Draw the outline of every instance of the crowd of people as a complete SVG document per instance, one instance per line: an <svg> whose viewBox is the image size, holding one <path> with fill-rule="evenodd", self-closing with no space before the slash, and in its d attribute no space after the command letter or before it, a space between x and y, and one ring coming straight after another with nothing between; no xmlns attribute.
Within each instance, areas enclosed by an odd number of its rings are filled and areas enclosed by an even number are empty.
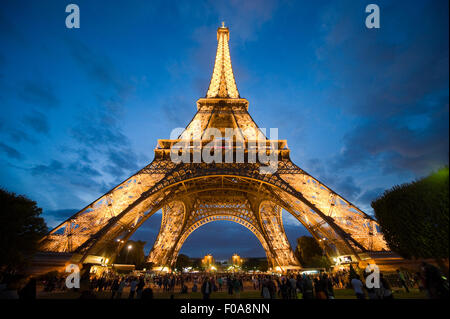
<svg viewBox="0 0 450 319"><path fill-rule="evenodd" d="M437 267L423 262L419 272L412 274L406 271L397 270L394 274L385 275L380 272L378 285L368 286L365 277L369 274L358 275L355 271L343 270L335 272L323 272L311 274L302 273L292 273L285 275L247 274L188 273L178 274L144 273L136 273L121 275L111 271L100 273L91 273L89 268L82 270L80 285L81 298L96 298L101 295L113 299L150 299L154 297L154 292L165 293L172 298L177 294L200 293L204 299L208 299L216 292L225 291L230 298L240 298L242 291L249 290L256 291L263 299L335 299L335 289L352 288L357 299L394 299L394 286L397 290L404 289L405 293L409 293L411 287L415 287L425 292L429 299L448 298L448 281ZM21 288L17 287L13 290L5 289L0 293L0 297L31 299L36 298L36 290L37 282L36 278L30 278ZM67 291L64 273L41 277L39 282L44 292Z"/></svg>

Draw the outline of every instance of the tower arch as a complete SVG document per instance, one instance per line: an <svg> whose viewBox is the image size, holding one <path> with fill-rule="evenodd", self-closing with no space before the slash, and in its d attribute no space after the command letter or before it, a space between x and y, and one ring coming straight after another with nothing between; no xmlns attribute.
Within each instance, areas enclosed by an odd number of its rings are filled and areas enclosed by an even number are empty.
<svg viewBox="0 0 450 319"><path fill-rule="evenodd" d="M270 140L261 134L260 130L248 112L249 101L240 97L233 74L229 52L229 29L223 26L217 30L218 44L213 74L206 96L197 101L197 112L177 140L158 140L154 160L148 165L88 205L56 227L40 241L40 250L54 252L70 252L76 254L82 263L90 255L97 255L120 250L122 244L155 212L162 209L164 216L159 235L162 239L156 241L149 258L161 264L173 263L179 245L183 243L183 234L199 221L212 216L228 216L231 211L237 219L249 222L257 229L267 245L275 263L286 268L298 265L287 240L281 220L281 207L292 214L318 240L329 256L351 254L358 258L362 254L373 251L380 252L388 249L376 221L344 198L294 164L290 158L290 151L285 140ZM214 142L213 150L223 150L232 154L236 161L231 163L218 161L210 163L202 161L176 162L171 157L176 145L182 141L188 146L190 160L207 144ZM222 132L228 128L241 132L236 139L193 140L204 132L215 127ZM266 152L275 154L276 171L266 172L267 164L251 160L253 155ZM243 161L237 161L238 154L243 154Z"/></svg>

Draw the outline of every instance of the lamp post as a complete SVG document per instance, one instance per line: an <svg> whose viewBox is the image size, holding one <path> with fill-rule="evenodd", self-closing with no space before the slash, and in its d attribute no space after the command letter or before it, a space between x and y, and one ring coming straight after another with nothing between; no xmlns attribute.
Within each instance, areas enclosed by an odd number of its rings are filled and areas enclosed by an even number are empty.
<svg viewBox="0 0 450 319"><path fill-rule="evenodd" d="M132 248L132 245L128 245L127 249L126 260L126 264L128 264L128 256L129 252Z"/></svg>

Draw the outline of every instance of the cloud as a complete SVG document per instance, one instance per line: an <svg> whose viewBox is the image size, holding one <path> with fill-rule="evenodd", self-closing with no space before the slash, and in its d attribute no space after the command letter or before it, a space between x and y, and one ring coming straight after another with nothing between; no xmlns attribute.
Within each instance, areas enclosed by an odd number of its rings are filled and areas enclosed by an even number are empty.
<svg viewBox="0 0 450 319"><path fill-rule="evenodd" d="M355 201L362 192L362 188L356 183L355 178L351 175L338 174L329 163L324 160L319 159L315 158L316 159L311 159L306 162L305 166L310 174L324 184L329 187L341 196L350 201Z"/></svg>
<svg viewBox="0 0 450 319"><path fill-rule="evenodd" d="M18 94L21 99L28 103L46 108L53 108L57 107L60 103L59 99L55 95L51 86L43 82L31 81L27 81L23 83L23 84L21 89Z"/></svg>
<svg viewBox="0 0 450 319"><path fill-rule="evenodd" d="M81 189L84 191L91 190L98 191L105 188L105 184L101 181L97 181L96 177L101 177L101 173L89 166L74 162L67 164L57 160L52 160L49 165L41 164L35 165L30 168L30 171L33 176L46 178L46 182L55 185L64 185L64 187L58 191L66 191L69 189Z"/></svg>
<svg viewBox="0 0 450 319"><path fill-rule="evenodd" d="M448 101L440 100L437 104L435 111L427 114L423 121L427 122L425 127L418 129L409 127L404 123L394 120L373 120L357 127L348 133L344 139L345 146L340 154L335 157L333 167L340 171L345 168L376 162L385 174L400 172L412 172L417 176L423 176L439 168L448 163L449 143Z"/></svg>
<svg viewBox="0 0 450 319"><path fill-rule="evenodd" d="M370 203L380 196L385 190L382 188L378 187L376 188L371 189L364 191L360 196L359 195L358 202L364 203L366 207L370 207Z"/></svg>
<svg viewBox="0 0 450 319"><path fill-rule="evenodd" d="M51 228L55 227L59 224L64 221L71 216L78 212L78 209L61 209L59 210L44 210L42 215L43 215L46 221L47 225Z"/></svg>
<svg viewBox="0 0 450 319"><path fill-rule="evenodd" d="M0 142L0 151L4 153L10 158L19 160L24 158L24 156L18 151L14 148L5 144L6 143Z"/></svg>
<svg viewBox="0 0 450 319"><path fill-rule="evenodd" d="M24 116L22 122L31 128L38 133L41 133L48 134L49 130L49 124L46 116L44 113L37 111L33 111L29 114Z"/></svg>
<svg viewBox="0 0 450 319"><path fill-rule="evenodd" d="M271 0L250 0L246 1L232 0L230 1L210 1L209 3L212 7L214 12L218 15L220 21L225 21L226 25L231 27L235 30L234 35L240 41L257 40L258 31L264 23L270 21L274 13L279 6L279 1Z"/></svg>
<svg viewBox="0 0 450 319"><path fill-rule="evenodd" d="M21 129L18 128L18 125L9 122L4 119L0 118L0 133L7 135L8 135L11 140L15 143L22 142L20 141L25 141L33 143L37 143L38 142L34 139L27 133Z"/></svg>
<svg viewBox="0 0 450 319"><path fill-rule="evenodd" d="M192 102L188 101L184 96L173 96L164 102L161 106L162 112L169 122L171 124L175 127L184 127L188 124L187 120L193 117L192 110Z"/></svg>
<svg viewBox="0 0 450 319"><path fill-rule="evenodd" d="M82 42L74 39L75 38L66 38L66 42L69 46L70 52L75 61L86 73L90 79L108 88L112 89L113 95L116 94L121 99L122 99L133 90L133 86L128 84L122 80L120 75L115 66L108 56L95 52L93 49Z"/></svg>
<svg viewBox="0 0 450 319"><path fill-rule="evenodd" d="M329 103L341 109L347 114L359 117L359 123L344 136L342 152L333 159L333 168L338 171L368 165L378 166L385 174L400 173L412 173L419 176L448 163L448 101L449 97L448 92L448 16L442 5L449 7L447 2L425 2L419 10L414 6L406 7L398 2L382 6L382 12L391 18L396 14L399 20L398 25L385 17L379 30L369 30L360 25L362 16L358 12L361 8L352 1L343 2L330 7L323 17L323 33L317 44L317 69L326 74L326 79L334 85L328 96Z"/></svg>

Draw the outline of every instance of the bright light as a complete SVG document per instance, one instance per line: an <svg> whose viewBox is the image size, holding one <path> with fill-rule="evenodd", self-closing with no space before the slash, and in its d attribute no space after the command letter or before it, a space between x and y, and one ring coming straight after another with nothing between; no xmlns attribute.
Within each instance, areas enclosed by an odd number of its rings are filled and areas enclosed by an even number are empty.
<svg viewBox="0 0 450 319"><path fill-rule="evenodd" d="M109 260L109 258L106 258L105 263L106 264L108 264Z"/></svg>
<svg viewBox="0 0 450 319"><path fill-rule="evenodd" d="M131 249L132 247L132 245L130 245L129 244L128 249Z"/></svg>

